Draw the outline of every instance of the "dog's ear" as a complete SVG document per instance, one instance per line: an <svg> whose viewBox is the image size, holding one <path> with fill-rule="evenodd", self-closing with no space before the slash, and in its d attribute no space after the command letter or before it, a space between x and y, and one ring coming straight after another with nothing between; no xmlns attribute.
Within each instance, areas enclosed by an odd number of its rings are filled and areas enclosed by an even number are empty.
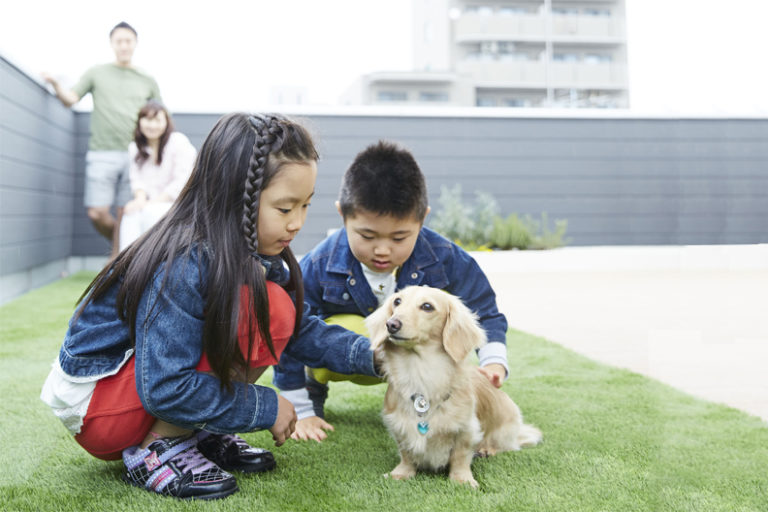
<svg viewBox="0 0 768 512"><path fill-rule="evenodd" d="M371 351L375 349L385 341L388 335L386 323L392 314L392 297L390 297L375 311L365 319L365 324L368 331L371 347Z"/></svg>
<svg viewBox="0 0 768 512"><path fill-rule="evenodd" d="M455 362L459 362L466 358L470 351L485 344L487 340L485 331L479 326L476 315L467 308L459 298L450 295L445 325L443 331L443 347Z"/></svg>

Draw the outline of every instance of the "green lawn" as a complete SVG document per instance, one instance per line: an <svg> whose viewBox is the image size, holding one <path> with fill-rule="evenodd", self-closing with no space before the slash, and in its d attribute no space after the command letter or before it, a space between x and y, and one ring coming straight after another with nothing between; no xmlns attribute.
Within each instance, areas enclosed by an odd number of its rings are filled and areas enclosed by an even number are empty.
<svg viewBox="0 0 768 512"><path fill-rule="evenodd" d="M551 342L516 331L509 332L511 377L504 387L520 405L527 420L543 430L545 440L540 446L473 462L473 470L481 488L476 491L450 482L445 475L421 474L409 482L393 481L381 477L398 462L397 450L378 417L384 386L363 387L334 383L327 408L327 418L337 429L324 444L290 442L274 451L279 467L272 473L256 476L237 476L241 492L218 502L186 502L155 496L119 482L122 463L96 460L85 453L37 396L59 347L74 303L93 275L85 273L66 278L0 307L0 394L4 403L0 423L0 510L17 511L203 510L208 511L333 511L337 510L426 511L768 511L768 426L761 420L731 408L697 400L653 380L590 361ZM263 432L243 436L255 445L270 447L271 435Z"/></svg>

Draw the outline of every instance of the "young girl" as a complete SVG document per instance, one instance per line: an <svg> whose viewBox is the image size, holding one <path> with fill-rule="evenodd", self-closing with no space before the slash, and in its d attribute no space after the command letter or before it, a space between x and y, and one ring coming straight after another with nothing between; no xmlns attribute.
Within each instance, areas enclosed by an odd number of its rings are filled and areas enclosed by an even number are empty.
<svg viewBox="0 0 768 512"><path fill-rule="evenodd" d="M197 151L184 134L174 131L174 126L170 115L165 107L157 101L151 100L140 109L134 132L134 139L129 146L130 162L130 180L133 197L125 206L119 232L119 251L123 250L159 220L169 210L171 205L179 195L191 173Z"/></svg>
<svg viewBox="0 0 768 512"><path fill-rule="evenodd" d="M189 181L167 215L104 269L88 287L71 321L61 350L41 395L89 453L105 460L123 459L127 470L123 480L151 491L183 498L209 499L227 496L238 489L230 470L253 472L274 468L273 454L249 446L234 433L268 429L279 447L294 431L296 415L292 405L272 389L252 384L269 365L276 364L282 350L312 367L327 367L339 372L377 375L368 340L337 326L329 326L315 316L302 316L303 290L300 270L289 245L304 223L315 184L317 153L305 128L282 117L229 114L218 121L204 143Z"/></svg>

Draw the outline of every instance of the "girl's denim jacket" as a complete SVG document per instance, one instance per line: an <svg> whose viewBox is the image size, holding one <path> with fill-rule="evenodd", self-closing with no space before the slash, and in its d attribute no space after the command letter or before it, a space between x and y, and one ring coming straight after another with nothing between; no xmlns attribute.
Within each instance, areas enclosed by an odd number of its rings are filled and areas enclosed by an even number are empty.
<svg viewBox="0 0 768 512"><path fill-rule="evenodd" d="M134 354L138 394L145 409L150 415L180 427L222 433L246 432L271 427L276 420L278 408L277 395L273 389L252 384L234 383L232 392L225 390L215 376L196 371L202 352L202 334L206 301L207 259L203 250L193 249L173 262L163 292L159 293L165 270L161 267L140 299L137 312L135 348L131 346L128 324L120 319L116 309L117 283L101 297L87 305L77 320L72 319L59 355L60 366L73 382L94 381L115 373ZM289 341L284 352L312 367L328 367L340 373L356 373L377 376L368 339L336 326L330 326L308 313L306 304L299 334ZM286 281L288 272L279 258L262 260L268 269L267 278L281 284Z"/></svg>
<svg viewBox="0 0 768 512"><path fill-rule="evenodd" d="M506 368L506 340L507 322L505 316L497 309L496 296L487 278L475 260L466 251L429 228L422 227L412 253L402 266L397 279L396 288L401 289L410 285L425 285L442 289L461 298L468 307L478 315L480 323L488 336L490 358L485 360L485 364L490 362L502 364ZM378 307L378 301L371 290L363 273L361 265L351 252L345 229L341 229L328 237L301 259L301 265L304 282L305 300L309 305L309 313L323 318L344 313L367 316ZM275 370L273 383L281 390L293 390L304 386L305 381L303 365L288 354L280 358L279 365Z"/></svg>

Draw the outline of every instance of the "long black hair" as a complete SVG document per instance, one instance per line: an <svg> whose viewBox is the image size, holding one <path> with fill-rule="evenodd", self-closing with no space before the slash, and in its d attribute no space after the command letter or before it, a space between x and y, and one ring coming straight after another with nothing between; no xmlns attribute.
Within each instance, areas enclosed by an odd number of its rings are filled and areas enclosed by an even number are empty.
<svg viewBox="0 0 768 512"><path fill-rule="evenodd" d="M269 330L269 306L264 272L258 257L257 227L260 195L285 163L316 161L318 156L311 137L306 129L297 123L278 115L254 115L235 113L222 117L214 126L203 144L188 182L166 216L119 255L99 273L83 294L78 315L87 304L103 295L114 285L118 284L117 308L120 318L129 323L131 344L135 344L137 320L147 322L149 318L137 319L138 305L158 268L170 269L175 259L194 250L205 251L208 258L205 318L202 336L203 349L212 369L225 387L230 388L233 370L245 367L245 359L238 346L239 310L249 311L249 360L253 349L253 329L257 328L274 357L274 350ZM300 268L290 248L286 247L280 255L290 271L290 279L285 288L295 293L296 313L294 335L298 332L302 314L303 288ZM247 309L240 306L241 289L245 285L250 293ZM168 288L168 272L164 272L160 294Z"/></svg>

